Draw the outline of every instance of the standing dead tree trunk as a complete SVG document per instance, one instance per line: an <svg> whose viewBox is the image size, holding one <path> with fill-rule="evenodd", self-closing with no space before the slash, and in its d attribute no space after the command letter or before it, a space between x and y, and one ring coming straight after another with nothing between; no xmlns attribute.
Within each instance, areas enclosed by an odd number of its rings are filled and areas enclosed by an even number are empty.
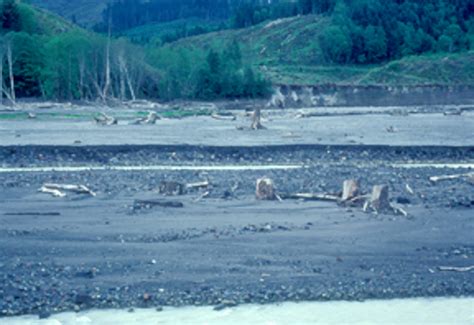
<svg viewBox="0 0 474 325"><path fill-rule="evenodd" d="M3 83L3 64L4 54L2 45L0 45L0 107L3 107L3 90L4 92Z"/></svg>
<svg viewBox="0 0 474 325"><path fill-rule="evenodd" d="M13 61L12 50L12 46L11 42L7 42L7 57L9 73L10 87L10 95L8 96L13 105L15 105L16 101L15 86L15 82L13 70Z"/></svg>
<svg viewBox="0 0 474 325"><path fill-rule="evenodd" d="M105 80L104 85L101 96L104 102L107 101L108 97L109 90L111 83L111 60L110 56L111 48L111 17L109 17L108 26L108 33L106 46L105 69Z"/></svg>
<svg viewBox="0 0 474 325"><path fill-rule="evenodd" d="M131 99L134 101L136 100L136 97L134 89L132 83L129 71L128 69L124 51L121 51L119 55L118 54L118 59L120 75L121 89L122 96L122 100L126 99L125 92L125 82L126 82L128 90L130 94Z"/></svg>

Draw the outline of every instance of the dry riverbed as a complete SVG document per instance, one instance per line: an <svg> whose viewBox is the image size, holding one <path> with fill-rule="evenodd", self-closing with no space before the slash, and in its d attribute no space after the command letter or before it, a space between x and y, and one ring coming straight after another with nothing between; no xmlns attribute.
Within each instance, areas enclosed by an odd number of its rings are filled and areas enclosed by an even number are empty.
<svg viewBox="0 0 474 325"><path fill-rule="evenodd" d="M197 117L181 123L203 126L188 131L195 136L195 145L175 144L176 135L158 137L161 125L146 126L143 137L151 136L146 145L136 145L132 134L127 142L116 145L116 140L105 140L102 130L114 130L114 126L103 128L92 126L85 136L93 145L72 145L72 140L81 134L61 136L63 129L81 128L71 121L62 121L61 128L45 129L34 121L0 122L0 133L7 136L0 153L0 316L35 314L46 317L53 313L100 308L160 308L164 306L212 306L218 309L249 303L265 304L289 301L360 300L418 297L474 296L474 222L472 216L474 201L474 185L469 166L474 162L474 149L467 136L472 120L463 118L457 128L444 138L440 130L419 138L414 127L398 138L405 121L400 115L394 132L385 130L366 131L369 144L346 143L339 127L332 130L334 143L318 144L318 129L301 129L279 118L275 124L294 134L301 132L304 142L276 141L277 146L271 144L272 121L265 122L270 129L256 132L235 130L234 122L212 120L212 129L222 131L243 132L250 142L239 143L239 138L225 137L218 146L215 138L205 136L204 117ZM363 193L370 193L372 185L388 184L392 204L402 207L409 215L364 213L361 206L341 206L334 202L291 200L261 201L255 200L255 181L262 176L272 178L279 194L304 192L340 195L344 179L359 179ZM96 195L68 193L66 197L55 197L37 190L47 183L84 185ZM166 196L158 192L164 180L185 184L182 195ZM456 116L436 115L428 115L443 125L454 125ZM430 176L461 175L468 176L432 182ZM144 200L174 202L168 206L136 203ZM363 117L376 124L381 115L371 114ZM344 124L347 117L333 117L335 125ZM347 126L358 137L359 125ZM185 185L207 183L205 187ZM20 137L7 137L18 132Z"/></svg>

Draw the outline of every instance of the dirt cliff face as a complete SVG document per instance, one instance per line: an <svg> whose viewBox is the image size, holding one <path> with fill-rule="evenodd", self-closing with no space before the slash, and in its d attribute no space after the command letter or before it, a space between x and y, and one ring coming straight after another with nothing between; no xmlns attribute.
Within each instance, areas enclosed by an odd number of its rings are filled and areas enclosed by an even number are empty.
<svg viewBox="0 0 474 325"><path fill-rule="evenodd" d="M474 86L361 86L346 86L332 85L310 86L286 85L277 85L269 104L274 107L283 107L287 108L298 107L335 106L400 106L423 105L474 104Z"/></svg>

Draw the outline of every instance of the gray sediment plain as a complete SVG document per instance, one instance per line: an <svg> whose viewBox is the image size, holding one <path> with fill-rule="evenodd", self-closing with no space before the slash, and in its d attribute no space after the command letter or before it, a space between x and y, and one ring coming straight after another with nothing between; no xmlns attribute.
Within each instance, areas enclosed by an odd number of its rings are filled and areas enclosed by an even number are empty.
<svg viewBox="0 0 474 325"><path fill-rule="evenodd" d="M162 120L152 126L124 125L100 127L88 121L0 121L0 167L17 169L0 175L0 316L35 314L46 317L52 313L99 308L116 308L212 305L218 309L246 303L269 303L291 301L357 300L417 297L457 297L474 295L474 272L446 271L443 267L468 267L474 264L474 184L469 176L435 183L429 181L430 176L471 173L469 168L449 168L448 164L472 164L474 160L474 116L469 112L459 115L444 115L438 110L410 115L379 114L372 107L367 114L324 116L294 119L295 111L274 111L266 114L263 123L269 129L259 131L239 130L235 127L250 124L242 112L236 122L214 120L208 117L194 117L177 120ZM386 184L390 189L392 203L400 205L409 215L363 213L361 206L347 207L328 202L312 202L293 200L257 201L254 195L256 179L265 176L273 179L279 193L340 193L345 179L360 179L363 192L369 193L373 185ZM207 170L139 170L21 171L21 168L92 166L213 166ZM44 183L83 184L97 193L96 197L70 194L63 199L37 192ZM191 189L181 196L166 197L157 192L163 180L191 183L207 180L212 185L206 189ZM280 165L303 166L297 169L239 170L218 170L222 166L261 166ZM182 208L138 206L134 202L145 199L182 202ZM401 168L393 165L419 164L419 168Z"/></svg>

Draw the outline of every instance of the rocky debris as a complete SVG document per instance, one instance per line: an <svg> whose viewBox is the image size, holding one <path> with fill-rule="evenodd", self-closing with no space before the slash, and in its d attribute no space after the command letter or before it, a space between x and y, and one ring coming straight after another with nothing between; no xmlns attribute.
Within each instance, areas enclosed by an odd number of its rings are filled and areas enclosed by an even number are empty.
<svg viewBox="0 0 474 325"><path fill-rule="evenodd" d="M277 198L274 185L273 180L270 179L265 177L266 178L261 178L257 180L256 187L256 198L259 200L274 200Z"/></svg>
<svg viewBox="0 0 474 325"><path fill-rule="evenodd" d="M236 301L232 300L222 300L219 304L214 307L215 312L216 311L220 311L227 308L235 307L239 304Z"/></svg>
<svg viewBox="0 0 474 325"><path fill-rule="evenodd" d="M59 184L55 184L47 183L42 186L39 190L41 192L50 194L56 197L65 197L67 196L66 192L72 192L78 194L84 194L89 195L95 197L97 194L84 185Z"/></svg>
<svg viewBox="0 0 474 325"><path fill-rule="evenodd" d="M102 112L99 116L95 116L94 119L97 124L105 126L117 125L118 124L118 120L117 119Z"/></svg>
<svg viewBox="0 0 474 325"><path fill-rule="evenodd" d="M181 183L174 181L162 181L159 186L159 193L163 195L170 196L176 196L185 194L185 192L186 186L182 183Z"/></svg>
<svg viewBox="0 0 474 325"><path fill-rule="evenodd" d="M155 199L151 200L135 200L134 203L133 208L134 210L149 209L154 207L173 208L183 208L184 204L182 202L176 201L171 201L158 199Z"/></svg>

